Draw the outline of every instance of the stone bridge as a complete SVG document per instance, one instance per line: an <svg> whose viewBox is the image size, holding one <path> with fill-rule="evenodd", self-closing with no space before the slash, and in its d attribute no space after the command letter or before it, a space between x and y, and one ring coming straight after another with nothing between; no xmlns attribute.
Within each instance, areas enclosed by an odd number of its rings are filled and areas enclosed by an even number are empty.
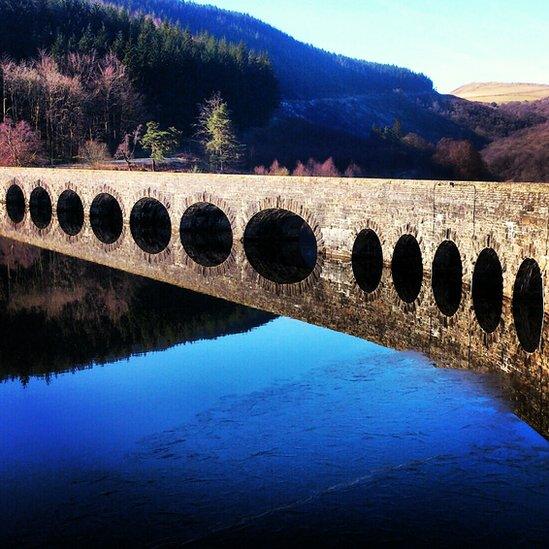
<svg viewBox="0 0 549 549"><path fill-rule="evenodd" d="M546 414L549 332L549 285L545 282L549 261L549 185L525 184L214 175L54 169L20 169L0 168L1 196L0 235L34 245L356 335L396 348L422 350L441 365L503 370L526 381L536 403L534 415Z"/></svg>

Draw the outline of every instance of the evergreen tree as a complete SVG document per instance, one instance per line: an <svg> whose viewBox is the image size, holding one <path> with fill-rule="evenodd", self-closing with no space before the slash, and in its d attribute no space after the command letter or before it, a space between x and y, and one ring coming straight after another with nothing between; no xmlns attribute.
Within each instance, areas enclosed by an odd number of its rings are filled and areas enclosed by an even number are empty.
<svg viewBox="0 0 549 549"><path fill-rule="evenodd" d="M211 169L222 173L237 166L242 156L243 147L239 142L236 136L227 104L218 92L201 105L198 126L197 134L207 156Z"/></svg>
<svg viewBox="0 0 549 549"><path fill-rule="evenodd" d="M156 162L163 160L179 143L180 132L172 126L166 130L162 130L157 122L149 121L146 125L146 130L140 141L141 144L144 149L150 151L150 157L152 161L153 171L156 171Z"/></svg>

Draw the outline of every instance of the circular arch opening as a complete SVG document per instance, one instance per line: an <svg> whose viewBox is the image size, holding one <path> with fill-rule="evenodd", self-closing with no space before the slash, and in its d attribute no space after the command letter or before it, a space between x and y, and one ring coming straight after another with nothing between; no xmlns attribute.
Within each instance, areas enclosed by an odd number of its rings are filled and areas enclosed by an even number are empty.
<svg viewBox="0 0 549 549"><path fill-rule="evenodd" d="M42 187L35 187L31 193L29 201L29 207L31 219L35 226L39 229L45 229L51 223L52 217L52 202L49 193Z"/></svg>
<svg viewBox="0 0 549 549"><path fill-rule="evenodd" d="M25 213L25 200L23 191L19 185L13 184L8 189L6 193L6 209L9 217L13 223L19 223L23 221Z"/></svg>
<svg viewBox="0 0 549 549"><path fill-rule="evenodd" d="M494 332L497 328L501 320L503 303L503 272L501 263L496 252L491 248L485 248L479 255L476 262L473 274L472 287L473 306L477 320L482 329L488 333Z"/></svg>
<svg viewBox="0 0 549 549"><path fill-rule="evenodd" d="M458 311L461 302L462 294L462 282L463 274L462 263L460 253L456 245L453 241L447 240L440 244L435 254L432 267L432 287L435 301L440 311L446 316L451 317Z"/></svg>
<svg viewBox="0 0 549 549"><path fill-rule="evenodd" d="M355 278L360 288L367 293L371 293L376 290L381 281L383 270L383 253L381 243L376 233L370 229L365 229L360 232L357 237L353 246L352 255L352 267Z"/></svg>
<svg viewBox="0 0 549 549"><path fill-rule="evenodd" d="M391 267L392 275L395 288L400 299L406 303L413 303L417 298L421 290L423 278L423 266L421 249L417 240L413 235L408 234L400 237L394 249Z"/></svg>
<svg viewBox="0 0 549 549"><path fill-rule="evenodd" d="M123 228L123 215L122 210L116 198L110 194L106 193L101 193L94 198L90 208L90 223L95 236L103 243L108 244L112 244L120 238Z"/></svg>
<svg viewBox="0 0 549 549"><path fill-rule="evenodd" d="M153 198L147 197L138 201L132 209L130 216L130 229L133 239L140 248L147 253L152 254L158 254L167 248L171 239L171 222L169 214L165 206L159 201Z"/></svg>
<svg viewBox="0 0 549 549"><path fill-rule="evenodd" d="M79 196L75 191L69 189L62 192L58 200L57 207L57 216L61 227L64 232L71 236L76 236L82 229L84 222L84 210L82 202Z"/></svg>
<svg viewBox="0 0 549 549"><path fill-rule="evenodd" d="M205 267L214 267L223 264L231 253L233 242L233 234L229 219L221 209L210 203L196 203L188 208L183 215L180 224L180 234L181 242L185 251L194 262Z"/></svg>
<svg viewBox="0 0 549 549"><path fill-rule="evenodd" d="M244 235L244 249L249 262L256 271L263 277L276 283L285 284L297 283L306 279L313 271L316 265L318 252L316 238L311 228L303 218L288 210L274 208L264 210L254 215L248 223Z"/></svg>
<svg viewBox="0 0 549 549"><path fill-rule="evenodd" d="M537 262L532 259L526 259L522 263L517 274L514 285L512 307L516 330L519 341L524 350L531 353L537 350L540 342L543 325L544 312L543 305L543 283L541 271Z"/></svg>

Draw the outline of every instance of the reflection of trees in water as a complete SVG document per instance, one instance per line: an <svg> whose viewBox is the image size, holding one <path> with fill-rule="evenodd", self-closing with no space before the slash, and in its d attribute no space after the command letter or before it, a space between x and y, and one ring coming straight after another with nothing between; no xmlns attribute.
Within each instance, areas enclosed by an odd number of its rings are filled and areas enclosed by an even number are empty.
<svg viewBox="0 0 549 549"><path fill-rule="evenodd" d="M273 315L97 265L2 239L0 239L0 305L2 309L0 316L0 378L18 377L24 380L33 375L46 375L80 368L96 363L105 363L148 351L164 349L176 344L246 331L271 320Z"/></svg>

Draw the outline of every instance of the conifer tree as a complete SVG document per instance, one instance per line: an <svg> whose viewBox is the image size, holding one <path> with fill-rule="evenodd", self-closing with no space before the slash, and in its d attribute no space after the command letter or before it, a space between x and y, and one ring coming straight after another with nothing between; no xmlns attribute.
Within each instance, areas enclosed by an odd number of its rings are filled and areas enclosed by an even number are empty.
<svg viewBox="0 0 549 549"><path fill-rule="evenodd" d="M146 130L140 141L142 147L150 152L150 157L152 161L152 165L153 171L156 171L156 162L163 160L179 143L180 132L172 126L166 130L162 130L157 122L149 121L146 125Z"/></svg>
<svg viewBox="0 0 549 549"><path fill-rule="evenodd" d="M218 92L200 106L200 110L197 135L203 147L211 169L222 173L237 166L242 157L243 146L239 142L235 133L228 106Z"/></svg>

